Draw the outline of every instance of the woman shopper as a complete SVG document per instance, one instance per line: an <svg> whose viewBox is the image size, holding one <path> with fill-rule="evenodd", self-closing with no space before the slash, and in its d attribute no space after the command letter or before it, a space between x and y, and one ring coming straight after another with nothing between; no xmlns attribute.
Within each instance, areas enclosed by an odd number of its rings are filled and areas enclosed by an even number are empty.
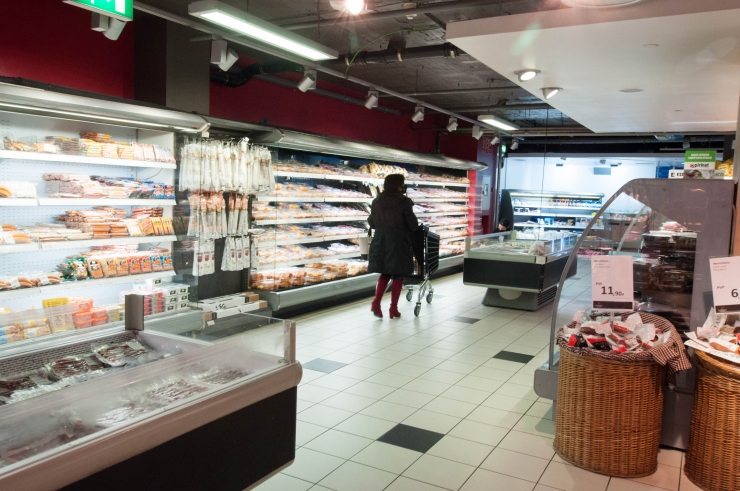
<svg viewBox="0 0 740 491"><path fill-rule="evenodd" d="M392 174L385 177L383 192L373 202L368 222L371 229L375 229L375 234L370 244L368 272L381 274L376 287L375 297L371 309L375 316L382 318L381 301L389 282L393 280L391 295L390 318L402 317L397 308L403 284L403 276L413 273L413 254L410 234L418 229L418 219L413 211L413 201L405 195L404 175Z"/></svg>

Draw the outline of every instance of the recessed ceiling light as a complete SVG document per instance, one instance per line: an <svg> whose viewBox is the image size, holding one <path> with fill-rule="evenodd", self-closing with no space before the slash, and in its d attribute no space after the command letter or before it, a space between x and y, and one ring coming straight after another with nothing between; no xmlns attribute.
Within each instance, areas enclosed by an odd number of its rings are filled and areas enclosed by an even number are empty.
<svg viewBox="0 0 740 491"><path fill-rule="evenodd" d="M566 5L572 7L599 8L609 8L625 6L640 2L642 0L561 0Z"/></svg>
<svg viewBox="0 0 740 491"><path fill-rule="evenodd" d="M534 79L540 72L539 70L531 69L524 69L526 70L521 70L514 73L518 76L519 81L522 82L528 81Z"/></svg>
<svg viewBox="0 0 740 491"><path fill-rule="evenodd" d="M625 89L619 90L620 93L624 93L628 94L635 93L643 92L644 91L643 89L635 88L627 88L629 89Z"/></svg>
<svg viewBox="0 0 740 491"><path fill-rule="evenodd" d="M562 90L564 90L562 88L554 87L546 87L541 89L543 93L545 100L548 100L552 98L556 95Z"/></svg>

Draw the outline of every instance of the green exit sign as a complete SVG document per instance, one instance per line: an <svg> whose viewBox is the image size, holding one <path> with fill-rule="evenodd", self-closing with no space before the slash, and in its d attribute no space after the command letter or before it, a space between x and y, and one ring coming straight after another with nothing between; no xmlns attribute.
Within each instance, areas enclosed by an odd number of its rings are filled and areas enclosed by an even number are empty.
<svg viewBox="0 0 740 491"><path fill-rule="evenodd" d="M77 6L111 17L124 21L131 21L133 18L133 0L62 0L66 3Z"/></svg>

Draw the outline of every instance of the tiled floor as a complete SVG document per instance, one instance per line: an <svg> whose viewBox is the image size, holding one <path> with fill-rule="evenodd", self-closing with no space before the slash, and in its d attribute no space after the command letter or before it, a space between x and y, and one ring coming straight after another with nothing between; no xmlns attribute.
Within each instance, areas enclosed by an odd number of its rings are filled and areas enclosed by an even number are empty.
<svg viewBox="0 0 740 491"><path fill-rule="evenodd" d="M645 478L626 480L596 475L562 462L552 448L555 426L549 401L538 398L532 389L534 370L547 359L551 305L535 313L481 306L484 288L465 286L459 274L435 280L435 298L431 305L424 304L419 318L413 317L413 304L401 298L402 319L387 319L388 295L384 300L385 319L375 319L369 311L369 299L297 318L297 354L305 370L298 392L297 449L295 463L256 489L260 491L433 491L450 490L473 491L697 491L682 473L684 453L661 449L658 472ZM558 320L570 318L576 310L588 304L590 278L582 272L565 287Z"/></svg>

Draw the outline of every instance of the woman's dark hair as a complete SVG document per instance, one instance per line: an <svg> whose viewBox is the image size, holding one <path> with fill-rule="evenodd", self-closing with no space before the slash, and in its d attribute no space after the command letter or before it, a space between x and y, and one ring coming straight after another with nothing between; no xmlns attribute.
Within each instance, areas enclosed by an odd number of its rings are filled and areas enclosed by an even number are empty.
<svg viewBox="0 0 740 491"><path fill-rule="evenodd" d="M503 225L507 230L510 228L511 222L506 218L505 218L500 221L500 225Z"/></svg>
<svg viewBox="0 0 740 491"><path fill-rule="evenodd" d="M402 174L390 174L385 177L384 184L384 192L390 194L402 194L402 189L406 180Z"/></svg>

